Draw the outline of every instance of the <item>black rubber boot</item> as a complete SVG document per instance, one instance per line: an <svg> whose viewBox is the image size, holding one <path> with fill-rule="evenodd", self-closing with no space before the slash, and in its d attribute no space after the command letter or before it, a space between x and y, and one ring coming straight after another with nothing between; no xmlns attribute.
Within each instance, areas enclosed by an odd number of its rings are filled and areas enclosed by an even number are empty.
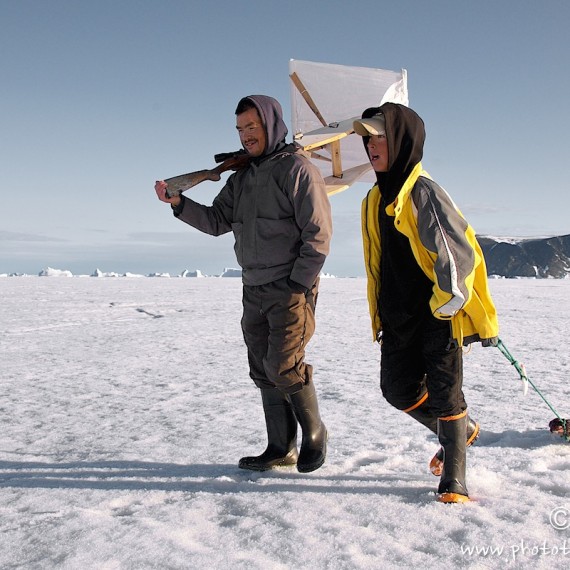
<svg viewBox="0 0 570 570"><path fill-rule="evenodd" d="M405 411L408 415L426 427L435 434L437 435L437 422L438 420L436 415L432 413L426 400L419 406L411 410Z"/></svg>
<svg viewBox="0 0 570 570"><path fill-rule="evenodd" d="M466 439L467 415L463 417L447 421L438 418L438 437L444 451L443 471L441 477L438 489L438 501L446 503L450 503L465 502L469 500L468 493L465 481L466 475Z"/></svg>
<svg viewBox="0 0 570 570"><path fill-rule="evenodd" d="M268 438L268 444L266 449L261 455L244 457L239 460L238 467L244 469L259 471L265 471L280 467L292 466L296 464L298 456L297 445L297 422L288 397L277 389L262 389L261 393Z"/></svg>
<svg viewBox="0 0 570 570"><path fill-rule="evenodd" d="M479 436L480 428L479 423L469 417L467 418L466 439L466 446L469 447L476 441ZM443 470L444 452L443 448L441 446L431 460L429 467L431 472L436 476L441 476Z"/></svg>
<svg viewBox="0 0 570 570"><path fill-rule="evenodd" d="M301 447L297 463L297 470L304 473L314 471L323 465L326 456L327 436L327 431L325 426L320 417L319 413L317 397L313 382L309 382L299 392L289 395L293 410L302 430L302 440Z"/></svg>

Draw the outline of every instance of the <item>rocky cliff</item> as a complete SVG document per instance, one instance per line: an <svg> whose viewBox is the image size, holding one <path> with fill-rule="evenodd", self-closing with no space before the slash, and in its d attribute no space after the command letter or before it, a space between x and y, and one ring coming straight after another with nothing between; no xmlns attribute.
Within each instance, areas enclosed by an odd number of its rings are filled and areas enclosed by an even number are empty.
<svg viewBox="0 0 570 570"><path fill-rule="evenodd" d="M561 278L570 277L570 235L545 238L519 239L496 238L487 236L478 236L478 240L483 251L489 275L496 275L510 278L521 277L554 278Z"/></svg>

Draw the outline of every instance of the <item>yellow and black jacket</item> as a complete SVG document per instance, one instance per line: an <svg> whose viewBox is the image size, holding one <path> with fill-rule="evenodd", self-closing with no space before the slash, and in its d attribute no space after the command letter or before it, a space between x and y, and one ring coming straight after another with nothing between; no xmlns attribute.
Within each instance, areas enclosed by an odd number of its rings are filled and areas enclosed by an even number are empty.
<svg viewBox="0 0 570 570"><path fill-rule="evenodd" d="M433 285L429 304L432 315L438 319L450 321L453 340L460 346L479 341L485 344L492 342L498 336L498 322L495 308L488 287L486 267L482 252L473 229L467 222L448 194L424 171L418 161L401 187L394 200L386 206L385 213L394 219L394 228L408 239L414 258L420 268ZM362 230L365 262L368 281L367 293L374 340L380 340L382 325L378 303L381 287L381 261L382 253L381 232L378 215L382 196L379 186L375 184L362 203Z"/></svg>

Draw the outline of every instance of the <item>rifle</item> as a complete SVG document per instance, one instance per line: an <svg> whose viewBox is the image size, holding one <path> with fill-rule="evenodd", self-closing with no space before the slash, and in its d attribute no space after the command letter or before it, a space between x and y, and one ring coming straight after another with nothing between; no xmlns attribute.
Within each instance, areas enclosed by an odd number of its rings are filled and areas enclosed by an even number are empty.
<svg viewBox="0 0 570 570"><path fill-rule="evenodd" d="M234 152L215 154L214 161L219 164L215 168L197 171L172 177L164 180L168 185L166 191L167 196L171 198L179 195L183 192L206 180L219 181L223 172L230 170L238 170L247 166L250 160L250 155L243 149Z"/></svg>

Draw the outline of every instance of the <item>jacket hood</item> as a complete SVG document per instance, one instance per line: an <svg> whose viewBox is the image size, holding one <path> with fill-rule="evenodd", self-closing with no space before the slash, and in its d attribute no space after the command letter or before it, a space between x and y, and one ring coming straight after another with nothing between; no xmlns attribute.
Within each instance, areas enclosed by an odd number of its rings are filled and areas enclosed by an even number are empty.
<svg viewBox="0 0 570 570"><path fill-rule="evenodd" d="M272 154L284 146L288 130L282 116L282 108L279 102L275 99L269 96L261 95L251 95L244 98L252 102L257 109L265 129L267 137L267 142L265 150L262 156L267 156Z"/></svg>
<svg viewBox="0 0 570 570"><path fill-rule="evenodd" d="M386 126L386 135L388 146L388 172L376 172L377 180L383 196L390 202L394 200L404 183L415 167L422 160L425 137L424 122L415 111L403 105L394 103L386 103L378 107L367 108L362 114L362 118L369 118L380 112L384 114ZM362 137L366 151L369 137Z"/></svg>

